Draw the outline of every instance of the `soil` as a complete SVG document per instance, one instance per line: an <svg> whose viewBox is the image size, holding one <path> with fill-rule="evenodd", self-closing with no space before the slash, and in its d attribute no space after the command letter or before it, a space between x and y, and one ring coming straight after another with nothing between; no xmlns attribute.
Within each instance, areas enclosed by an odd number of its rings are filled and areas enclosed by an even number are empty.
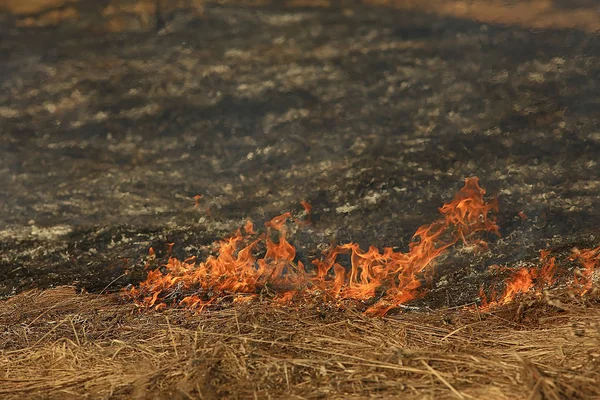
<svg viewBox="0 0 600 400"><path fill-rule="evenodd" d="M539 250L548 249L565 261L573 247L586 248L600 245L600 127L599 110L600 42L597 35L576 30L532 30L358 4L342 8L286 8L274 5L257 8L207 3L203 17L176 16L159 32L101 33L66 24L51 28L20 28L5 14L0 30L0 224L0 297L6 297L27 289L72 284L92 292L114 291L144 279L143 263L150 246L164 259L171 242L175 256L207 256L213 241L231 234L249 217L259 224L283 212L302 210L301 200L313 205L312 225L300 229L292 239L303 257L318 257L325 244L349 242L406 249L416 228L437 218L437 207L451 199L466 177L477 176L490 195L499 197L502 239L490 238L489 250L477 253L457 247L438 263L438 279L418 304L429 307L454 306L475 301L481 283L495 281L487 267L498 263L512 268L537 259ZM196 207L194 195L203 195Z"/></svg>

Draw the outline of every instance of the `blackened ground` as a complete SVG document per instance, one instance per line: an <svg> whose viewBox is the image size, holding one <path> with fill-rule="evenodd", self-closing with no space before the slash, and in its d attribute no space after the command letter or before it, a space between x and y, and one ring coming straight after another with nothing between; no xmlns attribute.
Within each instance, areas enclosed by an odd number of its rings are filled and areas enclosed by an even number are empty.
<svg viewBox="0 0 600 400"><path fill-rule="evenodd" d="M463 186L463 178L476 175L490 194L499 196L502 240L492 240L487 252L476 254L458 247L439 263L437 281L428 306L455 305L475 300L480 283L492 281L486 269L493 264L514 266L535 260L540 249L552 249L564 260L572 247L590 247L600 244L600 100L600 42L597 36L575 31L532 31L381 8L319 9L250 8L209 5L204 19L187 20L169 32L101 35L65 26L54 29L34 30L1 25L0 38L0 296L5 296L30 288L74 283L93 291L114 290L141 279L143 260L152 245L163 258L170 241L177 256L208 255L213 240L230 234L249 217L260 223L287 210L301 211L300 200L314 205L313 225L298 232L292 240L305 257L317 256L325 244L350 241L406 249L416 228L437 218L437 208ZM195 208L193 196L204 195Z"/></svg>

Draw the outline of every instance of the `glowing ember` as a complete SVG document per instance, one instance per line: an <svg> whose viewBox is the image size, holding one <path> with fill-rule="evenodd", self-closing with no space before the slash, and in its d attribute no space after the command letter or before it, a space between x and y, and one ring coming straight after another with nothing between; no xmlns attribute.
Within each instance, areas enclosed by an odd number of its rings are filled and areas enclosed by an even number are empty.
<svg viewBox="0 0 600 400"><path fill-rule="evenodd" d="M451 246L460 241L468 245L480 245L485 244L476 233L489 232L499 235L499 231L494 219L489 214L498 210L496 201L485 202L484 198L485 190L480 187L477 178L469 178L453 200L439 208L442 218L432 223L418 228L406 253L393 251L391 247L380 250L372 246L366 252L354 243L339 245L326 252L322 259L312 261L313 267L308 269L296 259L296 248L287 241L287 223L292 217L291 213L285 213L265 223L266 233L258 237L250 220L233 237L220 241L218 254L198 264L194 258L183 261L171 257L161 271L150 271L146 280L136 288L129 289L127 294L141 306L162 309L167 305L201 309L217 299L234 294L237 302L240 294L255 295L265 290L275 291L277 301L287 301L296 295L314 295L325 294L331 298L375 301L367 313L382 315L391 309L418 297L420 288L425 277L432 274L435 260ZM344 267L339 260L340 255L350 255L350 266ZM310 216L311 206L303 201L306 214Z"/></svg>

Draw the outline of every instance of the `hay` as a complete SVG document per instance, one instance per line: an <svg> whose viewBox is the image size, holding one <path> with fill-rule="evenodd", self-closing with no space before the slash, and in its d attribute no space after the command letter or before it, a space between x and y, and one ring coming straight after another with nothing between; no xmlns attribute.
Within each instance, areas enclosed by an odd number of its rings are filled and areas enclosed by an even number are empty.
<svg viewBox="0 0 600 400"><path fill-rule="evenodd" d="M183 310L169 310L162 313L142 312L112 296L75 293L73 288L63 287L51 290L23 293L1 303L0 319L3 329L0 341L0 397L5 399L132 398L258 398L432 398L533 399L592 398L600 395L600 297L594 292L584 299L556 290L541 300L522 300L487 313L470 310L443 310L425 313L408 312L383 319L367 317L351 309L339 309L322 302L277 306L260 300L196 314Z"/></svg>

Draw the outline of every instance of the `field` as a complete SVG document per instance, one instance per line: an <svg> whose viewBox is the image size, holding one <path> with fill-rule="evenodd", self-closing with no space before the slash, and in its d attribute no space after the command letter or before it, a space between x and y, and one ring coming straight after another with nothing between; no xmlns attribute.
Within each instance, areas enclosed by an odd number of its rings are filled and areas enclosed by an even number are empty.
<svg viewBox="0 0 600 400"><path fill-rule="evenodd" d="M206 2L201 14L172 11L159 26L141 24L134 14L118 29L93 10L97 3L81 1L59 9L66 21L44 24L44 13L18 15L0 12L0 266L0 361L0 398L15 398L427 398L528 399L599 398L599 340L598 249L600 245L600 121L598 115L600 44L589 2L522 2L491 20L481 6L423 9L410 2L383 5L336 1L323 8L310 4L260 4Z"/></svg>

